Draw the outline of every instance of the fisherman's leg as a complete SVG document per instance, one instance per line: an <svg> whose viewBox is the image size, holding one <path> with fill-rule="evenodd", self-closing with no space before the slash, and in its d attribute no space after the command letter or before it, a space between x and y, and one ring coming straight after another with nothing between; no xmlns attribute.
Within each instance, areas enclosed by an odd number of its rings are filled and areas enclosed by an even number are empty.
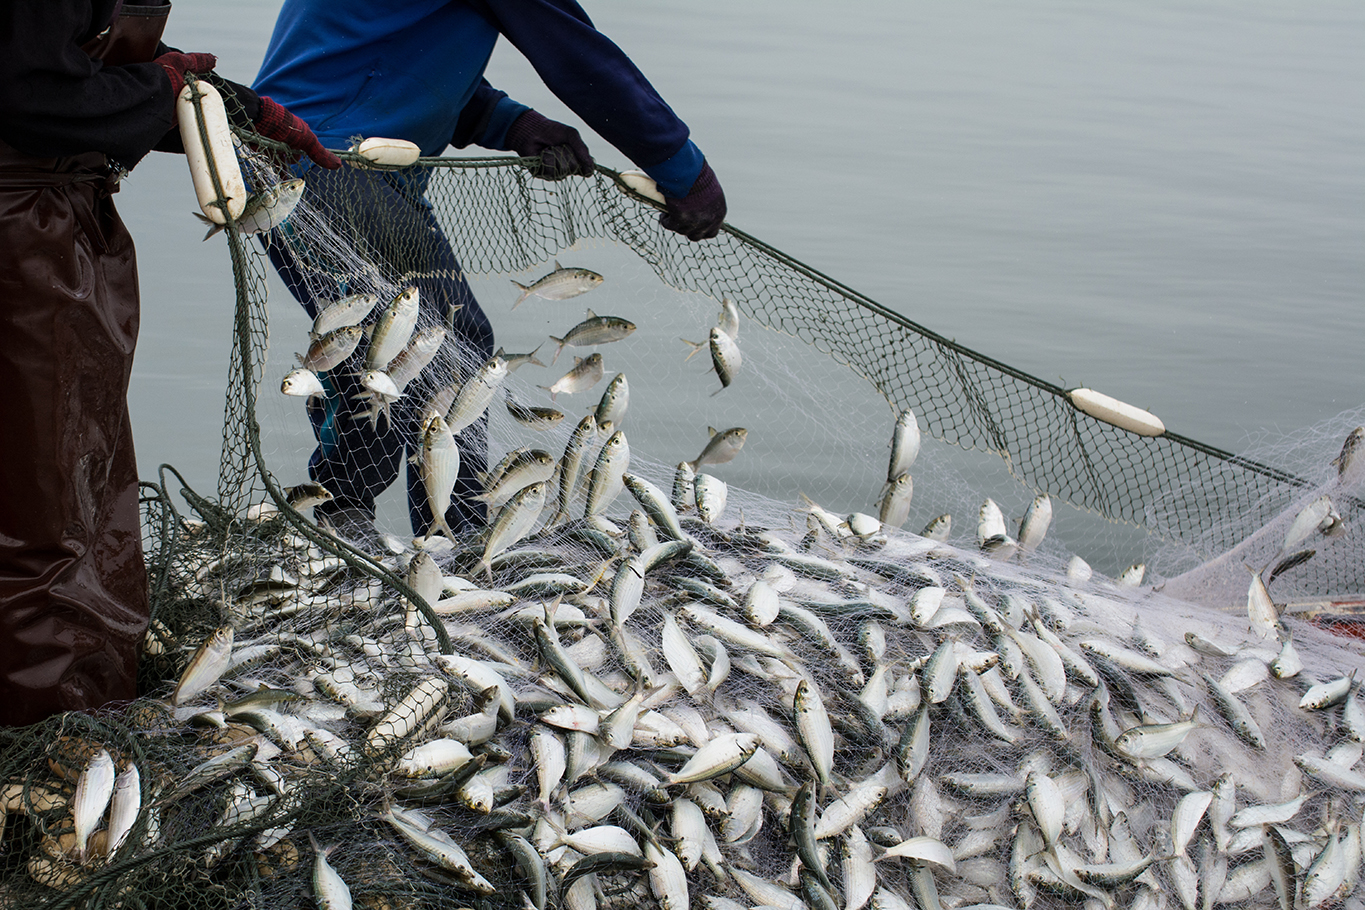
<svg viewBox="0 0 1365 910"><path fill-rule="evenodd" d="M93 184L70 187L0 191L0 243L11 265L0 272L0 402L0 725L28 724L60 711L89 709L136 697L137 661L150 610L142 551L137 479L126 397L138 324L138 290L132 242L108 199L96 204Z"/></svg>

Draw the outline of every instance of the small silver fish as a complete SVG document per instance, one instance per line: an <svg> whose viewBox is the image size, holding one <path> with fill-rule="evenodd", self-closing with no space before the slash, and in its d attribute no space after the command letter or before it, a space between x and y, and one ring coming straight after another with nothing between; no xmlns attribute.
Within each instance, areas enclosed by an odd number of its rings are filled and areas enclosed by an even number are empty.
<svg viewBox="0 0 1365 910"><path fill-rule="evenodd" d="M601 432L610 433L616 429L623 418L629 403L629 386L624 373L618 373L608 385L599 402L596 412L596 420Z"/></svg>
<svg viewBox="0 0 1365 910"><path fill-rule="evenodd" d="M334 331L313 341L310 345L307 354L296 354L297 360L304 369L314 373L325 372L345 361L355 350L363 336L363 330L358 326L348 326Z"/></svg>
<svg viewBox="0 0 1365 910"><path fill-rule="evenodd" d="M921 532L922 537L940 542L946 542L951 532L951 525L952 519L950 514L943 514L929 522Z"/></svg>
<svg viewBox="0 0 1365 910"><path fill-rule="evenodd" d="M527 406L516 400L509 390L506 403L506 407L510 416L522 426L533 431L543 431L558 425L564 418L564 413L554 408L531 406Z"/></svg>
<svg viewBox="0 0 1365 910"><path fill-rule="evenodd" d="M423 424L421 449L410 458L419 465L419 473L433 518L433 524L427 535L437 529L442 530L451 541L458 539L447 523L446 513L450 505L452 493L459 472L460 454L452 433L440 415L432 414Z"/></svg>
<svg viewBox="0 0 1365 910"><path fill-rule="evenodd" d="M914 487L911 475L906 472L899 475L888 485L879 507L879 520L884 525L895 528L901 528L908 518L910 505Z"/></svg>
<svg viewBox="0 0 1365 910"><path fill-rule="evenodd" d="M740 427L730 428L722 432L708 426L707 430L710 438L700 454L693 461L685 463L690 471L694 472L704 465L727 463L735 458L747 440L747 429Z"/></svg>
<svg viewBox="0 0 1365 910"><path fill-rule="evenodd" d="M524 285L514 280L511 282L523 292L512 305L513 310L531 295L550 300L564 300L586 293L601 284L605 278L599 274L584 268L565 268L556 260L554 270L529 285Z"/></svg>
<svg viewBox="0 0 1365 910"><path fill-rule="evenodd" d="M179 706L210 687L216 682L230 664L234 637L233 625L224 625L215 630L194 654L181 677L172 696L172 704Z"/></svg>
<svg viewBox="0 0 1365 910"><path fill-rule="evenodd" d="M714 393L713 396L728 387L741 367L742 359L737 342L718 327L711 329L709 344L714 369L721 382L721 389Z"/></svg>
<svg viewBox="0 0 1365 910"><path fill-rule="evenodd" d="M888 483L894 481L896 477L908 471L916 459L920 449L921 437L916 416L913 411L908 408L898 415L891 442L891 453L887 478Z"/></svg>
<svg viewBox="0 0 1365 910"><path fill-rule="evenodd" d="M446 422L452 433L458 434L478 420L485 412L510 371L506 361L496 354L486 361L460 389L446 415Z"/></svg>
<svg viewBox="0 0 1365 910"><path fill-rule="evenodd" d="M538 386L550 392L553 400L560 393L571 394L589 389L603 378L603 363L601 354L595 352L587 358L575 358L575 365L571 370L550 386Z"/></svg>
<svg viewBox="0 0 1365 910"><path fill-rule="evenodd" d="M493 356L501 358L506 362L509 372L513 372L528 363L543 367L547 366L535 356L544 345L543 343L533 351L525 354L507 354L501 346Z"/></svg>
<svg viewBox="0 0 1365 910"><path fill-rule="evenodd" d="M294 508L300 511L330 501L334 498L332 493L325 487L318 483L310 482L289 487L284 490L287 502Z"/></svg>
<svg viewBox="0 0 1365 910"><path fill-rule="evenodd" d="M325 390L317 376L309 370L302 368L297 368L286 374L281 383L281 392L286 395L311 399L316 396L325 396Z"/></svg>
<svg viewBox="0 0 1365 910"><path fill-rule="evenodd" d="M1348 474L1353 474L1353 469L1356 465L1362 444L1365 443L1365 427L1357 427L1348 434L1337 457L1330 463L1337 468L1339 481L1344 484L1350 484L1352 479L1348 479Z"/></svg>
<svg viewBox="0 0 1365 910"><path fill-rule="evenodd" d="M365 368L372 370L385 370L390 362L401 353L408 344L415 328L419 314L419 290L414 286L409 286L399 293L380 314L373 327L370 337L370 344L365 357Z"/></svg>
<svg viewBox="0 0 1365 910"><path fill-rule="evenodd" d="M302 197L305 186L304 178L292 178L249 195L246 200L242 212L237 219L237 228L243 234L253 234L268 231L281 224L290 216ZM197 218L211 227L202 239L207 240L225 228L200 213L194 213Z"/></svg>
<svg viewBox="0 0 1365 910"><path fill-rule="evenodd" d="M365 294L353 294L331 303L319 311L314 321L310 337L319 337L337 329L360 324L367 318L379 301L377 294L367 293Z"/></svg>
<svg viewBox="0 0 1365 910"><path fill-rule="evenodd" d="M1053 512L1050 496L1044 493L1036 497L1031 503L1020 521L1018 540L1020 551L1026 553L1036 549L1041 543L1045 536L1051 521Z"/></svg>
<svg viewBox="0 0 1365 910"><path fill-rule="evenodd" d="M575 346L579 347L610 343L623 339L636 331L636 325L622 318L613 316L598 316L592 309L588 309L586 319L573 327L562 337L550 336L550 340L558 344L552 363L556 361L565 346Z"/></svg>

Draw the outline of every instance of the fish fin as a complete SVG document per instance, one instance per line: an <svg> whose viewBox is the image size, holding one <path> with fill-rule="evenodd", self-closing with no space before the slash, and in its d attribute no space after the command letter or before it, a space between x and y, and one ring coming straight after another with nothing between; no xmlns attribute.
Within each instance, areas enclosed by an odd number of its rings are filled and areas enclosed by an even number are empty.
<svg viewBox="0 0 1365 910"><path fill-rule="evenodd" d="M707 428L708 436L713 437L717 435L718 431L714 427L708 426Z"/></svg>
<svg viewBox="0 0 1365 910"><path fill-rule="evenodd" d="M728 387L722 384L722 387L711 394L710 397L714 397L723 391Z"/></svg>
<svg viewBox="0 0 1365 910"><path fill-rule="evenodd" d="M691 353L686 357L684 362L691 359L694 356L700 351L709 346L709 341L700 343L694 342L684 338L681 338L681 340L692 348Z"/></svg>
<svg viewBox="0 0 1365 910"><path fill-rule="evenodd" d="M505 353L505 350L501 345L496 351L493 356L495 358L503 357Z"/></svg>
<svg viewBox="0 0 1365 910"><path fill-rule="evenodd" d="M514 310L532 293L530 287L522 284L514 280L511 281L514 285L522 290L522 293L513 304L511 309Z"/></svg>
<svg viewBox="0 0 1365 910"><path fill-rule="evenodd" d="M562 270L563 268L557 258L554 262L555 270Z"/></svg>
<svg viewBox="0 0 1365 910"><path fill-rule="evenodd" d="M596 319L597 315L590 306L586 311L588 319Z"/></svg>
<svg viewBox="0 0 1365 910"><path fill-rule="evenodd" d="M554 356L551 362L552 364L556 362L566 343L564 338L553 336L549 336L549 339L557 343L557 348ZM536 349L538 352L539 348Z"/></svg>
<svg viewBox="0 0 1365 910"><path fill-rule="evenodd" d="M546 342L542 342L539 346L528 355L528 362L529 362L542 367L546 366L543 362L539 361L535 356L544 345Z"/></svg>

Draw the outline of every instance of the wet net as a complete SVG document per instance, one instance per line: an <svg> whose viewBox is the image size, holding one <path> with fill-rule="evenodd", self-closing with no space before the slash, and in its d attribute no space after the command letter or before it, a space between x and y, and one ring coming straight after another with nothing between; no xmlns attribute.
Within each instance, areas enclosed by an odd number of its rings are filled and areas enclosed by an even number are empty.
<svg viewBox="0 0 1365 910"><path fill-rule="evenodd" d="M1286 531L1303 507L1327 494L1348 534L1328 522L1298 542L1317 551L1272 583L1274 599L1355 591L1354 499L1322 455L1320 475L1299 477L1171 435L1140 437L1075 409L1066 392L946 340L728 225L717 239L693 245L657 225L658 209L605 168L588 180L540 181L533 160L425 158L402 170L372 167L354 153L333 193L314 185L263 244L245 215L225 232L238 292L219 489L196 492L169 467L142 500L154 609L134 705L100 716L62 716L23 731L0 731L0 905L49 907L1020 907L1274 905L1277 883L1310 908L1359 898L1365 656L1289 612L1279 617L1243 566L1282 562ZM414 286L429 306L413 317L404 345L424 331L443 339L398 397L360 379L393 300ZM329 508L313 450L350 431L366 471L383 462L387 488L372 523ZM290 269L292 286L319 303L372 293L370 327L334 364L308 350L307 320L275 275L271 255ZM1116 584L1072 557L1077 551L1109 573L1159 550L1165 578L1225 555L1212 610L1156 593L1131 573ZM490 512L484 522L417 536L458 476L430 410L448 415L448 432ZM286 184L289 165L258 136L241 150L243 170L257 194ZM508 309L520 291L567 266L605 277L567 303L549 285ZM1037 518L1010 528L994 500L1015 516L1040 492L1057 501L1055 530L1039 544ZM276 392L296 350L315 360L316 397ZM453 343L479 301L505 351ZM1059 518L1062 507L1143 530L1125 536ZM925 443L887 440L898 414L913 412ZM595 323L574 337L581 311L628 320L634 332ZM568 355L601 354L603 374L581 377ZM629 401L603 392L614 373L629 377ZM914 472L913 497L888 476ZM419 508L409 514L407 458Z"/></svg>

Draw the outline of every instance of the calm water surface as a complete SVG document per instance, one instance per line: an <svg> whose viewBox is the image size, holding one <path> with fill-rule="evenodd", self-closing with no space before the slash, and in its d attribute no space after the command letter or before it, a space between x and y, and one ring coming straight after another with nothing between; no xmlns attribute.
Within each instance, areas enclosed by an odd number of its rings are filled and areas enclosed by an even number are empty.
<svg viewBox="0 0 1365 910"><path fill-rule="evenodd" d="M1054 382L1095 387L1158 413L1172 430L1236 451L1257 433L1288 434L1365 403L1365 307L1365 55L1365 7L1354 3L1187 2L1128 5L1059 2L950 4L867 2L851 7L800 0L740 3L585 0L597 25L625 48L689 125L726 188L731 222L947 336ZM145 318L131 393L141 472L169 460L209 490L216 476L232 304L231 274L222 242L201 243L188 176L181 159L153 153L128 180L118 202L138 242ZM167 39L184 49L216 52L222 74L248 83L255 74L279 6L278 0L177 0ZM490 66L489 81L550 116L576 122L505 41ZM272 296L273 333L301 330L294 302L281 292ZM614 167L630 166L617 151L589 136L594 155Z"/></svg>

